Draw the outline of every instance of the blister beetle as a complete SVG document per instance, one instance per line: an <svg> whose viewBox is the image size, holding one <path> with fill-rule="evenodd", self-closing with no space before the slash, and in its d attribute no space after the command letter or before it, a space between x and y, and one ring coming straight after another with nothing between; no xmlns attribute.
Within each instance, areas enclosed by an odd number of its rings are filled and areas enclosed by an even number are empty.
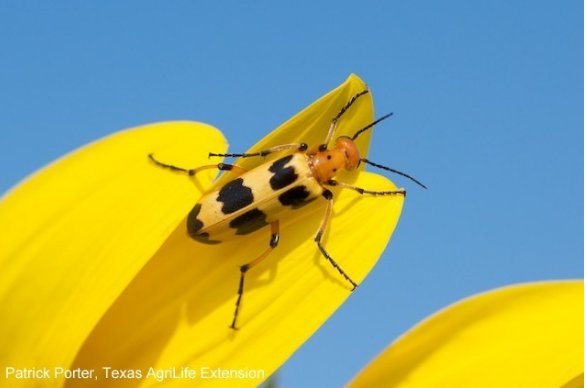
<svg viewBox="0 0 586 388"><path fill-rule="evenodd" d="M159 161L151 153L147 156L158 166L193 176L204 169L215 169L234 172L238 176L216 190L204 194L187 216L187 232L194 240L206 244L217 244L236 235L246 235L266 227L270 230L269 247L255 259L240 266L240 276L234 313L230 328L235 330L243 293L246 273L266 258L279 242L279 221L286 210L299 209L321 196L327 201L325 213L314 239L320 252L340 274L355 289L358 285L337 263L326 250L322 243L322 237L332 215L334 195L328 187L336 186L369 195L405 195L405 190L385 191L374 191L354 186L334 179L339 170L355 170L363 163L401 175L426 188L422 183L407 174L362 158L354 141L361 134L392 114L385 115L355 133L352 137L340 136L335 141L333 147L328 146L334 136L339 119L360 97L368 93L367 89L356 94L345 104L331 121L325 140L322 144L310 147L304 143L298 143L278 145L258 152L241 154L229 153L222 154L210 153L209 157L264 157L272 153L289 151L285 156L259 165L249 171L239 166L223 163L206 165L191 169L182 168Z"/></svg>

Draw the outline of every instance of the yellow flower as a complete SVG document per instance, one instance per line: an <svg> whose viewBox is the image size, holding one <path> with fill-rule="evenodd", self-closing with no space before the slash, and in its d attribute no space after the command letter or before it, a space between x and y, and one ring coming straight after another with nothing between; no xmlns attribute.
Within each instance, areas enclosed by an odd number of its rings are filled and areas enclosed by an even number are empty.
<svg viewBox="0 0 586 388"><path fill-rule="evenodd" d="M257 257L268 245L268 233L259 232L214 246L203 245L187 238L184 218L203 192L230 177L226 175L214 184L214 172L200 173L193 179L155 167L146 156L152 152L162 161L192 168L210 163L208 152L226 153L227 145L219 131L205 124L189 122L169 122L140 127L117 133L76 151L41 170L7 194L0 203L0 221L3 226L0 243L0 367L88 369L99 379L66 379L62 374L50 379L35 380L33 386L104 386L115 383L153 385L157 376L146 376L150 371L163 373L169 368L194 368L197 384L256 386L280 366L351 295L349 286L320 254L313 239L322 217L325 203L318 201L301 211L296 219L282 220L280 244L263 263L249 272L239 321L240 331L230 330L239 278L239 266ZM403 202L403 197L362 197L349 190L336 191L334 214L324 245L341 266L357 281L362 281L381 254L397 222ZM260 141L250 151L297 141L318 145L324 140L331 118L354 95L366 87L357 76L350 76L345 82ZM338 134L351 134L373 120L372 98L366 94L342 117ZM397 188L384 177L360 171L340 178L369 189L392 190ZM27 386L31 381L1 375L0 385ZM359 149L366 155L370 133L358 137ZM167 385L193 385L189 378L164 380ZM248 169L261 162L258 157L235 162ZM107 380L105 367L125 370L125 377L110 369ZM222 379L219 374L232 374L232 378Z"/></svg>
<svg viewBox="0 0 586 388"><path fill-rule="evenodd" d="M527 388L552 387L583 387L584 356L583 351L584 335L584 294L583 281L558 281L525 284L498 289L463 300L443 310L424 321L395 342L362 371L351 383L349 387L502 387Z"/></svg>

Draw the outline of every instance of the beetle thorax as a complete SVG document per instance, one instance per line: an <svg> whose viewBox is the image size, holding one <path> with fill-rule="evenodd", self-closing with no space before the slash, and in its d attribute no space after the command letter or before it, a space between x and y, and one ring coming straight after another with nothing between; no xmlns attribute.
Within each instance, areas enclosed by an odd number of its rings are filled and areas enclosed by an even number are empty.
<svg viewBox="0 0 586 388"><path fill-rule="evenodd" d="M315 178L320 182L326 182L332 179L340 169L352 170L357 168L360 162L360 157L358 149L353 140L347 137L339 137L336 141L334 148L322 150L316 147L308 150L309 162L310 167Z"/></svg>

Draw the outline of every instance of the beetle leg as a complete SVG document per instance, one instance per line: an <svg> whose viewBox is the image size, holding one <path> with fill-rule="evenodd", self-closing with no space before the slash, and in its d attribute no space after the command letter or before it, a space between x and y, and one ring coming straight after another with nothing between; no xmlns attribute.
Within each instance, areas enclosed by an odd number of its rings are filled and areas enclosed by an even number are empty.
<svg viewBox="0 0 586 388"><path fill-rule="evenodd" d="M338 121L343 114L347 111L359 97L370 92L366 89L354 95L342 108L338 113L331 121L326 138L322 146L323 150L327 149L327 146L331 140L334 134Z"/></svg>
<svg viewBox="0 0 586 388"><path fill-rule="evenodd" d="M293 143L289 144L278 145L258 152L252 153L227 153L225 154L209 153L209 157L218 157L216 156L225 157L251 157L258 156L263 157L269 154L285 150L290 150L303 151L307 150L308 146L306 143Z"/></svg>
<svg viewBox="0 0 586 388"><path fill-rule="evenodd" d="M375 196L394 195L401 195L406 196L406 190L384 191L376 191L368 190L341 182L334 180L330 180L326 182L326 185L333 186L338 186L344 188L350 189L356 191L360 194L366 194Z"/></svg>
<svg viewBox="0 0 586 388"><path fill-rule="evenodd" d="M325 215L319 228L314 240L317 244L319 249L323 255L342 276L353 286L352 291L358 287L358 284L351 279L344 271L334 260L325 249L321 243L321 239L330 221L331 216L333 208L333 193L329 190L325 189L322 194L327 201L328 201L326 210Z"/></svg>
<svg viewBox="0 0 586 388"><path fill-rule="evenodd" d="M244 290L244 278L247 271L254 267L267 257L270 252L278 245L279 239L279 220L271 222L271 237L269 243L269 247L258 257L249 263L245 264L240 267L240 280L237 293L238 295L236 303L235 308L232 324L230 325L230 329L237 330L236 324Z"/></svg>
<svg viewBox="0 0 586 388"><path fill-rule="evenodd" d="M247 172L247 170L239 166L224 163L220 163L211 165L206 165L195 168L189 169L179 167L161 162L155 159L152 153L148 155L150 160L154 162L157 166L175 171L186 173L190 176L194 175L198 172L207 169L217 169L221 171L233 171L239 175Z"/></svg>

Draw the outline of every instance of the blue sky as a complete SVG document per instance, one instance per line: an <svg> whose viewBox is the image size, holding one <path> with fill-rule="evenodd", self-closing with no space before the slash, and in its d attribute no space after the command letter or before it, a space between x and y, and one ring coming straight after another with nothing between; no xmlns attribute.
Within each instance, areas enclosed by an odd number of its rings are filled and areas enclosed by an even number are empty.
<svg viewBox="0 0 586 388"><path fill-rule="evenodd" d="M369 158L413 174L431 188L425 192L409 182L390 177L410 190L398 228L379 264L349 300L282 368L277 379L285 387L342 385L386 345L424 317L450 303L477 292L509 284L538 280L583 277L583 6L581 1L479 1L405 2L300 1L294 3L218 1L211 4L189 1L159 2L3 2L0 6L0 138L1 192L55 158L79 146L123 128L157 121L187 119L207 122L221 129L230 141L232 151L243 150L313 100L338 85L353 71L363 78L372 89L378 114L394 111L394 117L377 127Z"/></svg>

